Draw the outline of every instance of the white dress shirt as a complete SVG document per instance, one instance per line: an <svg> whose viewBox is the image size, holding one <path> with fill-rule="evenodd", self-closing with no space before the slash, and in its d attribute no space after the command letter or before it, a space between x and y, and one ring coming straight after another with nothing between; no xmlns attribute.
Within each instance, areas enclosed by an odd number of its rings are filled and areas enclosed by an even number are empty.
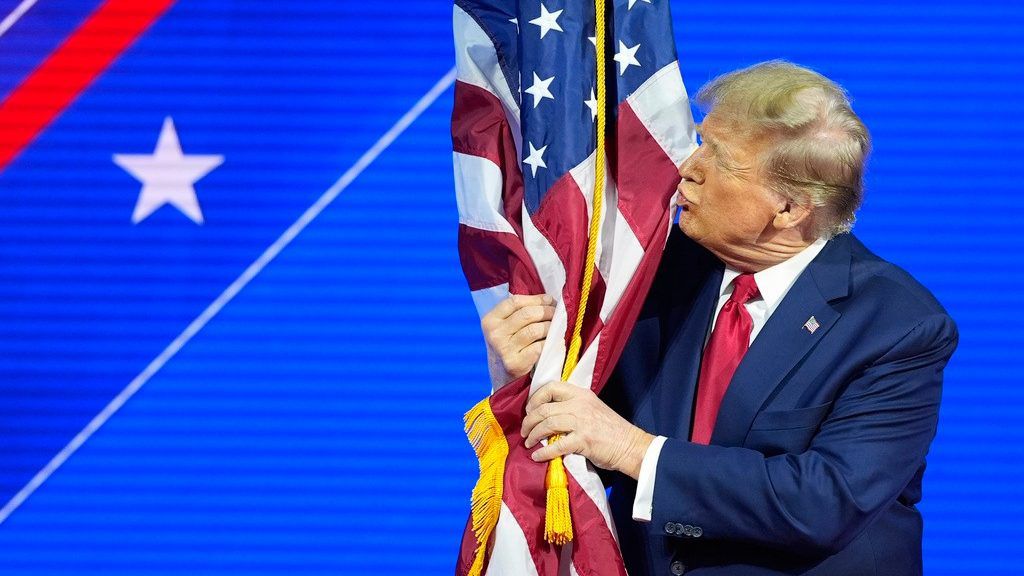
<svg viewBox="0 0 1024 576"><path fill-rule="evenodd" d="M826 244L826 239L818 239L797 254L782 262L754 274L754 278L760 294L743 305L752 318L752 328L750 339L752 343L771 315L807 266L818 254ZM632 515L635 521L651 521L654 486L658 461L666 436L657 436L650 444L642 461ZM741 272L730 267L725 266L717 304L710 329L705 338L705 344L713 328L720 311L731 295L733 290L732 282Z"/></svg>

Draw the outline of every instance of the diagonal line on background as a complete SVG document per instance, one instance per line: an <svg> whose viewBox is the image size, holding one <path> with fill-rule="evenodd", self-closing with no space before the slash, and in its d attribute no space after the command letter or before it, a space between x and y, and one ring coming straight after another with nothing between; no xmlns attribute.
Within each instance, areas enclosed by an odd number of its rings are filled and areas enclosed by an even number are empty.
<svg viewBox="0 0 1024 576"><path fill-rule="evenodd" d="M21 0L23 1L10 12L0 23L0 38L38 1L36 0Z"/></svg>
<svg viewBox="0 0 1024 576"><path fill-rule="evenodd" d="M0 525L61 466L141 388L155 374L174 356L300 233L345 189L455 81L456 71L453 67L325 192L251 264L138 375L19 491L0 510Z"/></svg>

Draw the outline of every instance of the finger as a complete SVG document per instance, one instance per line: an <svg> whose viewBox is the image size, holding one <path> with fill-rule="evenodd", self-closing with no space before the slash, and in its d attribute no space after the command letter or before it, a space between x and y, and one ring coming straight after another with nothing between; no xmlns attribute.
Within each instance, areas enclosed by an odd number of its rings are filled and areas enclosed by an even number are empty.
<svg viewBox="0 0 1024 576"><path fill-rule="evenodd" d="M544 340L540 340L531 344L522 350L520 353L521 358L532 366L536 364L540 357L543 350Z"/></svg>
<svg viewBox="0 0 1024 576"><path fill-rule="evenodd" d="M577 434L571 433L561 437L556 442L550 442L545 446L535 451L531 454L531 458L535 461L539 462L548 461L556 457L575 453L582 454L584 449L582 438Z"/></svg>
<svg viewBox="0 0 1024 576"><path fill-rule="evenodd" d="M525 417L521 425L521 437L526 438L540 422L551 414L549 412L550 408L541 407L541 408L534 410Z"/></svg>
<svg viewBox="0 0 1024 576"><path fill-rule="evenodd" d="M554 305L554 299L550 296L546 294L527 295L513 294L507 298L498 303L488 314L499 320L507 318L522 307L527 306L531 306Z"/></svg>
<svg viewBox="0 0 1024 576"><path fill-rule="evenodd" d="M508 359L504 361L507 369L516 371L522 374L529 372L539 361L545 341L541 340L530 345L519 352L513 355Z"/></svg>
<svg viewBox="0 0 1024 576"><path fill-rule="evenodd" d="M534 324L549 321L554 317L554 306L544 305L526 305L518 309L502 322L502 328L510 334L514 334Z"/></svg>
<svg viewBox="0 0 1024 576"><path fill-rule="evenodd" d="M530 324L520 329L512 335L511 340L512 345L520 352L535 342L542 341L546 337L550 327L551 321L543 321Z"/></svg>
<svg viewBox="0 0 1024 576"><path fill-rule="evenodd" d="M529 399L526 408L528 414L533 410L542 405L551 402L559 402L573 398L576 392L576 387L567 383L555 381L547 384L538 389Z"/></svg>
<svg viewBox="0 0 1024 576"><path fill-rule="evenodd" d="M556 434L560 434L573 432L576 427L576 420L575 415L566 413L554 415L544 419L531 429L524 443L525 447L529 448L538 443L541 439L548 438Z"/></svg>

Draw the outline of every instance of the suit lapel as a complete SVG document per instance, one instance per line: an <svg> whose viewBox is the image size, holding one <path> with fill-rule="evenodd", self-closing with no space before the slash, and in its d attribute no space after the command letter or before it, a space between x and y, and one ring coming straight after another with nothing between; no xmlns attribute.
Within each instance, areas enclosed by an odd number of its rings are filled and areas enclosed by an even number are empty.
<svg viewBox="0 0 1024 576"><path fill-rule="evenodd" d="M658 434L685 439L689 438L689 430L692 417L692 409L704 339L717 303L723 271L719 265L708 277L698 293L692 307L687 310L674 310L664 321L670 325L678 325L679 329L673 334L664 350L664 358L645 405L649 409L640 411L651 418L649 429Z"/></svg>
<svg viewBox="0 0 1024 576"><path fill-rule="evenodd" d="M831 301L846 296L849 290L850 266L849 236L845 234L832 239L798 278L760 332L738 367L722 401L711 441L712 445L741 445L755 416L772 392L825 334L829 331L840 315L830 304ZM818 326L812 330L804 325L813 317Z"/></svg>

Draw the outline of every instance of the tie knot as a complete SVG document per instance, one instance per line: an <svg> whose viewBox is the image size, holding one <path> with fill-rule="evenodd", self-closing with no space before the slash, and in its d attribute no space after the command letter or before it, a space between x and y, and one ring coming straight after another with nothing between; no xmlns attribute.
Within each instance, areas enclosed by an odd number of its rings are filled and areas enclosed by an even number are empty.
<svg viewBox="0 0 1024 576"><path fill-rule="evenodd" d="M730 299L739 303L744 304L759 294L759 290L752 274L746 273L736 277L733 282L734 288Z"/></svg>

